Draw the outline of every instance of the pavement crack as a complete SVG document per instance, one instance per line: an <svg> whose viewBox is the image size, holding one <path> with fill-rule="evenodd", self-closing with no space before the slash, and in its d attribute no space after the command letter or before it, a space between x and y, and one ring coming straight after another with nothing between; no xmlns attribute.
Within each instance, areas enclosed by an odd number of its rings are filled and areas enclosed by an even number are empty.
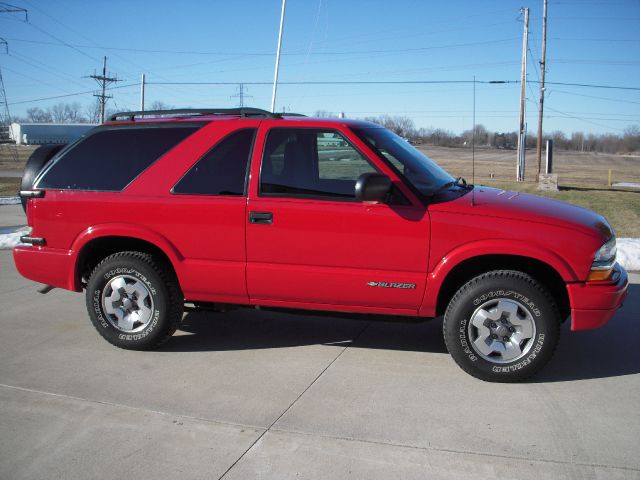
<svg viewBox="0 0 640 480"><path fill-rule="evenodd" d="M71 400L130 410L155 414L165 416L193 421L202 422L226 426L230 426L240 428L246 428L258 430L264 430L264 427L223 421L201 417L144 408L100 400L96 400L64 394L57 393L22 387L4 384L0 383L0 388L4 388L23 392L36 394Z"/></svg>
<svg viewBox="0 0 640 480"><path fill-rule="evenodd" d="M260 434L249 446L227 469L218 479L219 480L223 479L239 462L272 428L298 401L324 374L342 355L350 346L357 342L357 341L371 324L371 322L367 322L363 328L354 336L353 340L343 347L340 351L313 380L290 404L269 426L269 427Z"/></svg>
<svg viewBox="0 0 640 480"><path fill-rule="evenodd" d="M497 458L512 460L519 460L527 462L548 463L548 464L565 465L593 468L614 469L635 472L640 472L640 468L626 466L583 462L575 461L567 461L551 459L532 458L521 456L478 451L415 445L355 438L354 437L331 435L274 428L270 428L270 431L292 435L297 435L360 443L426 451L468 455Z"/></svg>

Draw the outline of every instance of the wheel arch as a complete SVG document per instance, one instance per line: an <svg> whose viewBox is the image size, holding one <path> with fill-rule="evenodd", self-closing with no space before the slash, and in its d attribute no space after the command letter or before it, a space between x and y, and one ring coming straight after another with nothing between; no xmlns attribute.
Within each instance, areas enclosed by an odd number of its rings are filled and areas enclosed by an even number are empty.
<svg viewBox="0 0 640 480"><path fill-rule="evenodd" d="M450 300L458 289L468 281L480 274L493 270L513 270L520 271L529 275L547 288L557 304L563 321L570 315L570 302L565 280L555 267L539 259L520 255L500 254L486 254L465 259L451 268L442 281L435 302L435 315L443 315Z"/></svg>
<svg viewBox="0 0 640 480"><path fill-rule="evenodd" d="M181 258L175 249L162 237L152 238L156 235L146 233L133 235L108 229L90 230L86 234L77 239L72 250L77 252L74 271L74 283L76 290L80 290L85 280L98 263L109 255L122 251L138 251L150 254L165 266L175 277L179 278L176 265L180 262Z"/></svg>

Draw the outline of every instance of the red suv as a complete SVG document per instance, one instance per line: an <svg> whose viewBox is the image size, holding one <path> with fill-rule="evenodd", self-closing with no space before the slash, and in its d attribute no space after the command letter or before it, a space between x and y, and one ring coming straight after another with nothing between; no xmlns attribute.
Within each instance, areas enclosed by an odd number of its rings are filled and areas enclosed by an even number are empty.
<svg viewBox="0 0 640 480"><path fill-rule="evenodd" d="M114 346L131 349L151 349L166 341L180 325L184 308L225 309L233 306L342 312L428 318L444 315L444 339L455 361L470 374L488 381L519 381L538 371L551 357L558 342L561 323L570 317L572 330L592 329L606 324L627 295L627 273L616 262L615 234L605 219L594 212L568 204L519 193L471 185L454 178L403 139L372 123L341 119L318 119L246 109L122 112L62 150L43 149L28 162L23 191L31 234L13 252L19 273L32 280L86 294L88 313L98 332Z"/></svg>

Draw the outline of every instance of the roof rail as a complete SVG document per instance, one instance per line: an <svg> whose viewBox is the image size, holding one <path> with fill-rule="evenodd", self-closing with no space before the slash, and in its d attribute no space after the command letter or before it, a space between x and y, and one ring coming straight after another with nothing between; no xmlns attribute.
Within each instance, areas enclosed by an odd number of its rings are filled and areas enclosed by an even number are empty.
<svg viewBox="0 0 640 480"><path fill-rule="evenodd" d="M242 107L238 108L198 109L181 109L159 110L132 111L115 113L109 117L109 121L126 120L133 121L137 118L149 116L153 117L170 116L185 116L216 115L238 115L241 117L252 117L277 118L281 118L280 114L270 112L262 109Z"/></svg>

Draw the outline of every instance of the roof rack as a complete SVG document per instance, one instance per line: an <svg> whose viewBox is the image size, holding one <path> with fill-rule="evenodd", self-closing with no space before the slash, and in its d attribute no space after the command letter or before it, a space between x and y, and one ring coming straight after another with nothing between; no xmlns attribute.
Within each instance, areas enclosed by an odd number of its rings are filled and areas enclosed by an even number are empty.
<svg viewBox="0 0 640 480"><path fill-rule="evenodd" d="M149 116L153 117L172 116L183 116L220 115L238 115L244 117L282 118L280 114L270 112L262 109L242 107L243 108L193 109L152 110L123 112L115 113L109 117L109 121L126 120L133 121L137 118Z"/></svg>

